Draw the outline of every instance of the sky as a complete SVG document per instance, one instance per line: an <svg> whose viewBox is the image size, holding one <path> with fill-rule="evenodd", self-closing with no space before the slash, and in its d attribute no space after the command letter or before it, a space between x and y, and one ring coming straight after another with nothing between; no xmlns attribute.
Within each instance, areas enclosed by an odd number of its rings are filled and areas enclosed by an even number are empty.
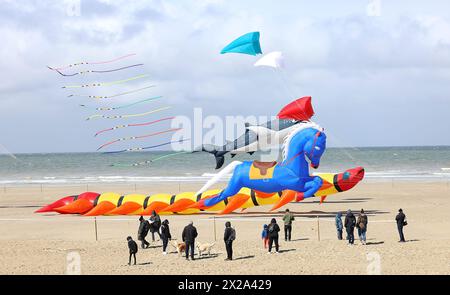
<svg viewBox="0 0 450 295"><path fill-rule="evenodd" d="M41 152L92 152L105 142L120 137L146 134L154 129L128 129L99 138L92 137L96 131L123 123L139 123L171 115L193 117L193 108L201 108L203 116L274 116L285 105L298 97L311 96L316 115L312 119L325 128L329 146L361 147L372 146L450 145L450 3L446 1L353 0L345 1L238 1L234 0L176 1L109 1L105 0L35 1L0 0L0 35L2 39L0 50L0 142L2 150L14 153ZM275 71L270 68L252 66L259 57L236 54L221 55L219 51L236 37L251 31L260 31L262 52L281 51L285 58L285 68ZM90 94L118 93L152 84L157 86L148 91L100 102L82 97L67 98L73 91L60 87L96 81L111 81L126 78L141 74L148 74L148 78L108 88L101 93L96 88ZM64 65L81 61L103 61L134 52L133 58L105 65L86 67L82 69L108 69L134 63L145 63L139 69L107 74L93 74L80 77L63 77L45 67ZM86 121L86 117L95 113L92 108L118 105L157 95L165 97L155 102L124 110L121 114L141 113L160 107L171 106L170 111L138 119L121 121L103 119ZM128 147L156 143L160 138L136 143L126 143ZM78 104L86 104L90 109L81 108ZM77 69L71 68L66 72L73 73Z"/></svg>

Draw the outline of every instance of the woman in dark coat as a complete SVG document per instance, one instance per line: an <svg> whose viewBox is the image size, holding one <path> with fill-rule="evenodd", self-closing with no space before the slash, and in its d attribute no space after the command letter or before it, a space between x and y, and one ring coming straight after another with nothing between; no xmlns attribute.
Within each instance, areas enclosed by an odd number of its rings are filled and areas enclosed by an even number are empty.
<svg viewBox="0 0 450 295"><path fill-rule="evenodd" d="M171 235L169 226L169 222L166 218L162 223L160 229L160 234L163 244L163 254L165 255L167 254L166 250L167 248L168 242L171 238Z"/></svg>
<svg viewBox="0 0 450 295"><path fill-rule="evenodd" d="M356 219L354 215L351 211L352 210L348 210L344 221L344 225L346 229L347 235L348 243L352 245L354 244L354 230L356 223Z"/></svg>
<svg viewBox="0 0 450 295"><path fill-rule="evenodd" d="M275 243L275 247L276 253L279 253L279 243L278 243L280 227L278 225L275 218L272 218L271 222L268 227L268 234L269 242L268 253L271 253L271 251L273 243Z"/></svg>

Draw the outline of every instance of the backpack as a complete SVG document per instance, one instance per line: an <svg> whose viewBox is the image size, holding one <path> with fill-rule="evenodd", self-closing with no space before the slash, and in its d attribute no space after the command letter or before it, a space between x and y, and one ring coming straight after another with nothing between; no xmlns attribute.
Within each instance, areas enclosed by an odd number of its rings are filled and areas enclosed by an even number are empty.
<svg viewBox="0 0 450 295"><path fill-rule="evenodd" d="M236 238L236 232L234 228L231 228L231 233L229 239L229 240L234 241Z"/></svg>

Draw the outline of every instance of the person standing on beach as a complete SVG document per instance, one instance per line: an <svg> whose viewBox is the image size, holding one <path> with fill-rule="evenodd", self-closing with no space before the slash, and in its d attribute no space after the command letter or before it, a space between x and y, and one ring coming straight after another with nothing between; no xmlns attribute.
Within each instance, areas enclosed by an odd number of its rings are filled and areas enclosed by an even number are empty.
<svg viewBox="0 0 450 295"><path fill-rule="evenodd" d="M224 240L227 253L227 259L226 257L225 261L231 261L232 259L233 253L232 244L233 242L236 238L236 234L235 229L231 227L231 223L228 221L225 223Z"/></svg>
<svg viewBox="0 0 450 295"><path fill-rule="evenodd" d="M356 222L356 219L354 215L351 211L350 208L347 212L344 223L345 229L346 227L347 237L349 245L353 245L354 243L354 230Z"/></svg>
<svg viewBox="0 0 450 295"><path fill-rule="evenodd" d="M366 245L366 235L368 222L368 218L363 209L361 209L360 213L357 220L356 225L358 230L358 234L360 241L363 245Z"/></svg>
<svg viewBox="0 0 450 295"><path fill-rule="evenodd" d="M266 224L264 224L262 234L261 232L261 237L263 241L263 245L264 249L267 249L268 247L268 239L269 241L268 234L268 225Z"/></svg>
<svg viewBox="0 0 450 295"><path fill-rule="evenodd" d="M171 238L171 235L169 226L169 222L166 218L162 223L161 227L160 228L160 234L163 244L163 255L165 255L167 254L166 250L167 248L168 242Z"/></svg>
<svg viewBox="0 0 450 295"><path fill-rule="evenodd" d="M137 243L133 240L131 236L129 236L127 237L129 252L129 261L128 265L131 265L131 259L133 255L134 261L134 265L136 265L136 253L138 252L138 248Z"/></svg>
<svg viewBox="0 0 450 295"><path fill-rule="evenodd" d="M195 260L194 257L195 238L198 236L197 230L196 229L193 225L193 221L190 221L189 223L184 229L182 233L182 239L184 243L185 241L185 248L186 260L189 260L189 251L191 255L191 260Z"/></svg>
<svg viewBox="0 0 450 295"><path fill-rule="evenodd" d="M268 251L269 255L271 252L273 243L275 243L276 254L277 253L279 253L279 244L278 242L279 236L278 232L279 234L280 229L277 223L275 218L272 218L271 222L268 227L268 234L269 240Z"/></svg>
<svg viewBox="0 0 450 295"><path fill-rule="evenodd" d="M286 209L285 213L283 217L284 224L285 240L286 241L291 241L292 223L295 219L294 215L288 210L290 209Z"/></svg>
<svg viewBox="0 0 450 295"><path fill-rule="evenodd" d="M157 211L153 210L152 213L151 217L149 218L150 226L151 224L150 231L152 235L152 240L154 243L155 239L155 232L157 233L160 239L161 239L160 232L159 234L159 229L161 225L161 221L160 216L155 212Z"/></svg>
<svg viewBox="0 0 450 295"><path fill-rule="evenodd" d="M342 237L343 229L343 225L341 217L342 217L342 213L340 212L338 212L335 217L335 223L337 231L337 234L338 240L342 240L343 239Z"/></svg>
<svg viewBox="0 0 450 295"><path fill-rule="evenodd" d="M141 245L143 249L148 248L150 244L146 239L145 239L150 229L150 223L142 217L141 215L139 219L140 223L138 231L138 240L141 241Z"/></svg>
<svg viewBox="0 0 450 295"><path fill-rule="evenodd" d="M396 217L397 228L399 233L400 238L399 242L405 242L405 240L403 232L403 227L407 225L406 217L401 208L397 211L399 212Z"/></svg>

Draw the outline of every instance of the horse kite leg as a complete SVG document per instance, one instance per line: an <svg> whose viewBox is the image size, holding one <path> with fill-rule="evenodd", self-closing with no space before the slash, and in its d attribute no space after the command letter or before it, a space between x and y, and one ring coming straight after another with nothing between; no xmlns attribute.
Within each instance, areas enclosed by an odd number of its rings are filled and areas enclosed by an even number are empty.
<svg viewBox="0 0 450 295"><path fill-rule="evenodd" d="M242 187L242 186L240 182L240 178L239 174L234 173L232 177L228 184L228 185L220 194L215 197L210 199L206 199L204 204L207 206L212 206L230 197L235 195L239 192Z"/></svg>
<svg viewBox="0 0 450 295"><path fill-rule="evenodd" d="M234 161L232 162L224 168L206 183L200 190L196 192L196 196L204 192L210 188L212 186L218 182L219 182L219 180L227 174L231 173L234 171L235 167L243 163L239 161Z"/></svg>
<svg viewBox="0 0 450 295"><path fill-rule="evenodd" d="M311 180L305 183L305 191L303 194L303 198L308 198L313 197L316 192L320 189L323 183L323 181L320 177L316 176L315 176L311 178Z"/></svg>

